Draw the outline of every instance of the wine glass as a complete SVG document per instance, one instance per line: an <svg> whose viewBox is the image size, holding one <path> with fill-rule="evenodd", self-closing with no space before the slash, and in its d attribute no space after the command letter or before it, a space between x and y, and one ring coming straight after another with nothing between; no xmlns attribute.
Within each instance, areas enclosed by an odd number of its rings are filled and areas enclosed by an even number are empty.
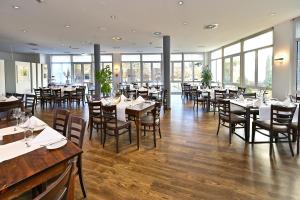
<svg viewBox="0 0 300 200"><path fill-rule="evenodd" d="M15 108L14 110L13 108L13 112L12 116L16 119L17 123L16 128L15 126L14 131L17 131L17 129L19 126L19 119L21 116L21 109L19 108Z"/></svg>

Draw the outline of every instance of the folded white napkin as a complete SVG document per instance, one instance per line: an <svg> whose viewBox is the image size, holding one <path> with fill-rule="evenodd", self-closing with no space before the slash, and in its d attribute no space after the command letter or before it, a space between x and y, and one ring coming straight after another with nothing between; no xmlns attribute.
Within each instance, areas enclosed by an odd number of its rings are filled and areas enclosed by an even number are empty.
<svg viewBox="0 0 300 200"><path fill-rule="evenodd" d="M31 146L32 145L37 145L35 144L42 145L46 145L55 142L59 142L57 141L62 140L66 138L61 134L55 130L50 127L46 127L41 133L36 136L33 140L29 142Z"/></svg>
<svg viewBox="0 0 300 200"><path fill-rule="evenodd" d="M239 101L244 101L244 96L243 95L239 95Z"/></svg>
<svg viewBox="0 0 300 200"><path fill-rule="evenodd" d="M123 101L124 102L119 102L121 103L117 104L116 109L117 107L117 119L121 121L124 121L125 123L126 119L126 115L125 113L126 107L129 105Z"/></svg>
<svg viewBox="0 0 300 200"><path fill-rule="evenodd" d="M289 106L291 103L291 102L290 98L286 98L283 102L284 107L285 106Z"/></svg>
<svg viewBox="0 0 300 200"><path fill-rule="evenodd" d="M144 98L140 96L135 100L135 104L136 102L137 104L145 102Z"/></svg>
<svg viewBox="0 0 300 200"><path fill-rule="evenodd" d="M103 104L101 105L105 105L104 106L109 104L109 100L108 102L105 98L103 98L99 101Z"/></svg>
<svg viewBox="0 0 300 200"><path fill-rule="evenodd" d="M261 99L258 99L254 101L253 104L254 107L260 107L262 103Z"/></svg>
<svg viewBox="0 0 300 200"><path fill-rule="evenodd" d="M120 102L123 102L128 99L122 94L120 98Z"/></svg>
<svg viewBox="0 0 300 200"><path fill-rule="evenodd" d="M34 116L31 117L31 118L27 120L24 124L20 125L20 127L26 127L30 126L30 127L35 129L46 126L46 123L39 119Z"/></svg>
<svg viewBox="0 0 300 200"><path fill-rule="evenodd" d="M8 97L6 101L17 101L19 99L15 98L17 97L11 96L9 98Z"/></svg>
<svg viewBox="0 0 300 200"><path fill-rule="evenodd" d="M4 96L0 96L0 101L6 101L7 98Z"/></svg>

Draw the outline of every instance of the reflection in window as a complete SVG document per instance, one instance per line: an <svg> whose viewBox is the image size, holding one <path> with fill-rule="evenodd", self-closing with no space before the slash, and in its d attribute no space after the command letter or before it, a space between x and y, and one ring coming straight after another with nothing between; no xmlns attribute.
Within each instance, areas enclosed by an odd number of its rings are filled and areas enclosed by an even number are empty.
<svg viewBox="0 0 300 200"><path fill-rule="evenodd" d="M254 85L255 83L255 52L253 51L251 52L245 53L244 64L245 70L245 84L248 85Z"/></svg>
<svg viewBox="0 0 300 200"><path fill-rule="evenodd" d="M272 84L272 62L273 48L271 47L272 48L267 48L259 50L258 51L258 84L260 85L267 86L271 86Z"/></svg>

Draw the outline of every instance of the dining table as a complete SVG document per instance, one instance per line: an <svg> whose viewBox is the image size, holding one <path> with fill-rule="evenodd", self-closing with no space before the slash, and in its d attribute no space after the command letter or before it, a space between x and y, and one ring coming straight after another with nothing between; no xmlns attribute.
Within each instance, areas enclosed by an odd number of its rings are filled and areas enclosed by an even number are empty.
<svg viewBox="0 0 300 200"><path fill-rule="evenodd" d="M9 149L17 146L20 148L24 148L26 153L19 151L20 154L16 154L16 156L9 155L6 159L0 158L0 199L13 199L37 187L45 184L49 180L63 173L69 163L73 161L75 157L83 153L81 149L67 139L65 146L53 150L49 150L44 146L42 145L27 151L26 148L33 148L31 147L25 146L24 137L24 132L19 132L14 134L7 132L7 134L2 135L2 139L0 147L0 151L7 151L11 152L18 151L18 149ZM74 173L72 176L70 186L70 190L68 193L68 199L74 199ZM16 130L11 127L11 122L1 122L1 128L7 128L13 130ZM51 128L45 125L45 129L38 130L36 138L46 130L55 131Z"/></svg>

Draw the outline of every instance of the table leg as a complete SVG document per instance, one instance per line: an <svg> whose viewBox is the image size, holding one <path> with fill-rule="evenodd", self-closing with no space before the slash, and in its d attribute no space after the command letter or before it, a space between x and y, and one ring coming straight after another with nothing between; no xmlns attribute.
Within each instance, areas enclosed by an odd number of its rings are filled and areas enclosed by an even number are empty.
<svg viewBox="0 0 300 200"><path fill-rule="evenodd" d="M139 150L140 146L140 125L141 119L140 121L140 116L137 116L135 122L136 126L137 140L137 147Z"/></svg>
<svg viewBox="0 0 300 200"><path fill-rule="evenodd" d="M250 131L250 107L247 107L246 110L246 125L245 123L246 127L245 140L245 142L249 143Z"/></svg>
<svg viewBox="0 0 300 200"><path fill-rule="evenodd" d="M208 98L207 103L207 112L210 112L210 98Z"/></svg>

